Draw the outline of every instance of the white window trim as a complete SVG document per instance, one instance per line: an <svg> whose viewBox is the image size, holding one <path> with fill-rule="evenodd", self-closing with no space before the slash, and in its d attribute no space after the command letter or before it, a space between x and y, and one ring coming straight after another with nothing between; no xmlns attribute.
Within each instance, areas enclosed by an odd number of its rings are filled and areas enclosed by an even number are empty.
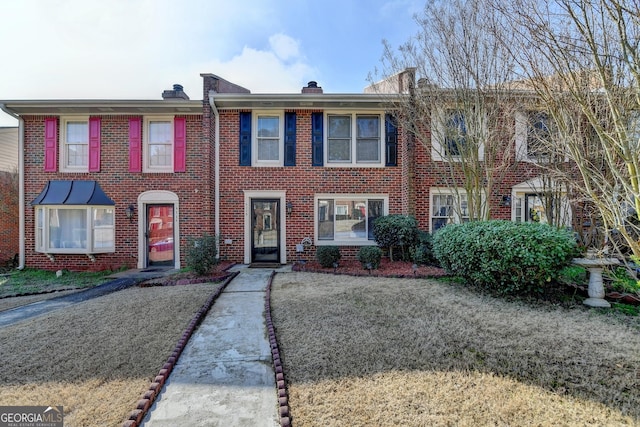
<svg viewBox="0 0 640 427"><path fill-rule="evenodd" d="M287 217L285 208L287 199L285 191L248 191L244 190L244 263L247 264L251 263L252 227L252 219L251 200L263 198L266 199L279 199L280 208L280 216L278 219L280 226L280 264L287 264Z"/></svg>
<svg viewBox="0 0 640 427"><path fill-rule="evenodd" d="M540 177L536 177L528 181L512 186L511 199L511 219L514 223L520 220L520 222L526 222L527 216L527 212L525 212L525 196L532 194L544 194L545 188ZM561 214L562 216L561 223L567 226L571 226L572 220L572 212L570 203L566 193L566 187L561 184L552 183L552 189L546 188L546 191L559 191L561 199ZM517 200L520 200L521 208L520 218L517 217L516 206L517 208Z"/></svg>
<svg viewBox="0 0 640 427"><path fill-rule="evenodd" d="M174 116L144 116L143 141L143 173L174 173L175 153L175 143ZM164 121L169 122L171 127L170 136L171 134L171 161L169 166L151 166L150 163L149 140L149 134L150 136L149 127L151 122L162 122Z"/></svg>
<svg viewBox="0 0 640 427"><path fill-rule="evenodd" d="M441 106L432 108L431 119L432 126L431 131L431 155L433 161L450 161L459 162L463 161L463 157L448 155L444 143L446 132L446 121L448 112L459 111L464 114L465 112L452 106ZM480 161L484 161L484 153L485 149L484 144L481 143L478 148L478 156ZM483 126L486 126L486 117L483 120ZM486 133L486 128L482 131ZM466 122L466 114L465 116L465 124Z"/></svg>
<svg viewBox="0 0 640 427"><path fill-rule="evenodd" d="M439 195L449 196L449 195L454 197L454 206L450 223L458 224L462 222L459 212L459 206L456 210L455 204L460 202L459 196L467 196L467 204L468 202L467 191L461 188L431 187L429 190L429 231L433 233L433 222L434 216L433 212L434 202L434 196ZM482 197L482 201L483 207L486 207L486 195L483 190Z"/></svg>
<svg viewBox="0 0 640 427"><path fill-rule="evenodd" d="M137 202L138 233L138 259L137 268L141 269L147 267L146 262L146 252L147 248L146 231L146 205L151 204L173 204L174 208L173 212L174 252L174 269L181 269L180 255L181 257L180 243L181 239L180 226L180 205L178 196L174 192L163 190L151 190L139 194Z"/></svg>
<svg viewBox="0 0 640 427"><path fill-rule="evenodd" d="M77 205L41 205L36 207L35 212L35 234L36 238L35 245L35 251L48 254L86 254L109 253L115 252L115 234L116 226L115 207L111 206ZM53 248L49 247L50 237L50 227L47 225L50 224L50 209L63 210L61 209L85 210L87 223L86 234L86 248ZM113 227L97 226L101 229L112 228L114 237L113 247L94 248L94 232L96 227L93 223L93 216L92 214L94 209L104 209L109 207L114 208ZM43 211L43 225L41 246L38 246L37 235L38 237L38 212Z"/></svg>
<svg viewBox="0 0 640 427"><path fill-rule="evenodd" d="M88 172L89 170L89 116L63 116L60 121L61 123L59 150L59 156L60 160L59 164L60 172L66 172L77 173ZM67 125L68 122L87 122L87 151L86 166L67 166L67 151L66 153Z"/></svg>
<svg viewBox="0 0 640 427"><path fill-rule="evenodd" d="M325 167L340 167L356 168L363 167L368 168L385 167L385 112L380 110L358 110L354 111L334 110L328 110L324 112L323 123L323 154ZM329 161L328 154L329 147L328 140L329 135L328 132L328 115L351 115L351 162L343 162ZM380 158L378 162L357 162L357 115L374 115L379 117L380 126L379 133L379 154Z"/></svg>
<svg viewBox="0 0 640 427"><path fill-rule="evenodd" d="M383 200L383 216L389 215L389 198L388 194L360 193L343 194L329 193L324 194L315 194L314 199L314 241L316 246L374 246L378 244L374 241L367 238L342 240L319 240L318 235L319 235L318 224L318 203L320 199L331 199L335 200L344 199L364 199L367 201L371 199Z"/></svg>
<svg viewBox="0 0 640 427"><path fill-rule="evenodd" d="M252 140L251 144L252 166L259 167L279 167L284 166L284 111L256 110L252 115ZM258 120L259 116L277 116L279 120L278 157L278 160L258 160Z"/></svg>

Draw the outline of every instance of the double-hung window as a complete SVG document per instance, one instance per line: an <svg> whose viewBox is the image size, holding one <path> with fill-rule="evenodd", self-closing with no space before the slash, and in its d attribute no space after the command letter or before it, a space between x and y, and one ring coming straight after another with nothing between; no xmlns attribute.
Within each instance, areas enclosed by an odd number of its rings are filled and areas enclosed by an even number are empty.
<svg viewBox="0 0 640 427"><path fill-rule="evenodd" d="M318 245L369 245L374 244L373 225L375 219L388 213L388 197L381 195L337 195L317 195L315 199L316 211L316 240Z"/></svg>
<svg viewBox="0 0 640 427"><path fill-rule="evenodd" d="M444 139L444 149L447 156L460 156L467 144L467 127L466 118L463 112L454 110L446 112L446 119Z"/></svg>
<svg viewBox="0 0 640 427"><path fill-rule="evenodd" d="M459 192L457 193L453 190L431 189L431 233L451 223L459 223L469 221L469 213L467 195Z"/></svg>
<svg viewBox="0 0 640 427"><path fill-rule="evenodd" d="M337 166L353 165L362 166L383 166L382 158L383 128L384 121L382 114L361 113L328 113L326 117L326 164Z"/></svg>
<svg viewBox="0 0 640 427"><path fill-rule="evenodd" d="M88 170L89 148L89 123L88 118L70 118L63 120L63 126L61 150L62 168L63 171L81 171L85 172Z"/></svg>
<svg viewBox="0 0 640 427"><path fill-rule="evenodd" d="M47 253L67 253L74 254L79 253L86 254L115 251L114 206L49 206L43 205L36 207L36 251Z"/></svg>
<svg viewBox="0 0 640 427"><path fill-rule="evenodd" d="M516 113L516 154L517 160L534 162L539 161L549 160L551 154L552 142L552 125L550 116L546 112L533 110Z"/></svg>
<svg viewBox="0 0 640 427"><path fill-rule="evenodd" d="M145 172L173 172L173 165L174 143L173 138L174 134L173 125L173 117L169 118L146 118L145 125L145 143L144 160Z"/></svg>
<svg viewBox="0 0 640 427"><path fill-rule="evenodd" d="M283 166L283 155L284 147L283 140L284 126L283 113L265 112L266 113L257 112L254 116L255 140L253 141L255 149L251 151L255 154L253 165L274 166Z"/></svg>

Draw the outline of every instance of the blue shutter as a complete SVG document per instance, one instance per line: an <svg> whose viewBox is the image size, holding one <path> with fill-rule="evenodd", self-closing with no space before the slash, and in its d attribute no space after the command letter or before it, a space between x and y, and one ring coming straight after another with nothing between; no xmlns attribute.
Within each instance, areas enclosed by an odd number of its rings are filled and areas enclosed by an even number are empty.
<svg viewBox="0 0 640 427"><path fill-rule="evenodd" d="M296 162L296 112L286 112L285 115L285 124L284 147L284 166L295 166Z"/></svg>
<svg viewBox="0 0 640 427"><path fill-rule="evenodd" d="M385 166L397 166L398 148L398 132L396 120L391 114L386 114L385 119L385 147L386 157Z"/></svg>
<svg viewBox="0 0 640 427"><path fill-rule="evenodd" d="M239 166L251 166L251 112L241 112L239 115Z"/></svg>
<svg viewBox="0 0 640 427"><path fill-rule="evenodd" d="M323 112L317 112L312 114L312 166L323 166Z"/></svg>

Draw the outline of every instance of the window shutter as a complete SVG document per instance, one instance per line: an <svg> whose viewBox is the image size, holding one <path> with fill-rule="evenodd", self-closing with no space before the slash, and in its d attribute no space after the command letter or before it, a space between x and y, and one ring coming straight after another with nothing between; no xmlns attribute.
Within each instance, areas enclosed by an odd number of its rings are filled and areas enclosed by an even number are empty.
<svg viewBox="0 0 640 427"><path fill-rule="evenodd" d="M396 119L390 114L386 114L385 121L385 145L386 159L385 166L397 166L398 148L398 133Z"/></svg>
<svg viewBox="0 0 640 427"><path fill-rule="evenodd" d="M285 124L284 147L284 166L295 166L296 162L296 112L286 112L285 115Z"/></svg>
<svg viewBox="0 0 640 427"><path fill-rule="evenodd" d="M239 127L240 125L239 134L239 166L251 166L251 112L241 112L239 115Z"/></svg>
<svg viewBox="0 0 640 427"><path fill-rule="evenodd" d="M142 149L141 126L141 117L129 118L129 172L142 172Z"/></svg>
<svg viewBox="0 0 640 427"><path fill-rule="evenodd" d="M186 118L182 117L176 117L174 120L174 172L186 172Z"/></svg>
<svg viewBox="0 0 640 427"><path fill-rule="evenodd" d="M101 117L91 117L89 120L89 172L99 172L100 170L101 152Z"/></svg>
<svg viewBox="0 0 640 427"><path fill-rule="evenodd" d="M56 172L57 168L57 118L45 118L45 146L44 171L49 172Z"/></svg>
<svg viewBox="0 0 640 427"><path fill-rule="evenodd" d="M312 166L323 166L323 112L317 112L312 114Z"/></svg>

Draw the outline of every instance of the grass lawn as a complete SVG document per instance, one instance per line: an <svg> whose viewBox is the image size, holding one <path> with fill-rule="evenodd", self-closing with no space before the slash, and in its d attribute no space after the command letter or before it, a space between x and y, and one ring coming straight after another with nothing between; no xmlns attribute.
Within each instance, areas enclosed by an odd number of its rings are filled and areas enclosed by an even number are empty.
<svg viewBox="0 0 640 427"><path fill-rule="evenodd" d="M578 306L570 308L549 304L531 305L484 296L457 285L425 279L396 279L346 276L296 272L276 275L272 290L272 312L288 386L291 418L293 426L499 426L640 425L640 318Z"/></svg>
<svg viewBox="0 0 640 427"><path fill-rule="evenodd" d="M195 314L221 284L200 284L195 285L152 287L134 287L88 301L1 329L0 334L0 404L5 405L63 405L65 414L65 426L119 426L136 406L137 401L164 364Z"/></svg>

